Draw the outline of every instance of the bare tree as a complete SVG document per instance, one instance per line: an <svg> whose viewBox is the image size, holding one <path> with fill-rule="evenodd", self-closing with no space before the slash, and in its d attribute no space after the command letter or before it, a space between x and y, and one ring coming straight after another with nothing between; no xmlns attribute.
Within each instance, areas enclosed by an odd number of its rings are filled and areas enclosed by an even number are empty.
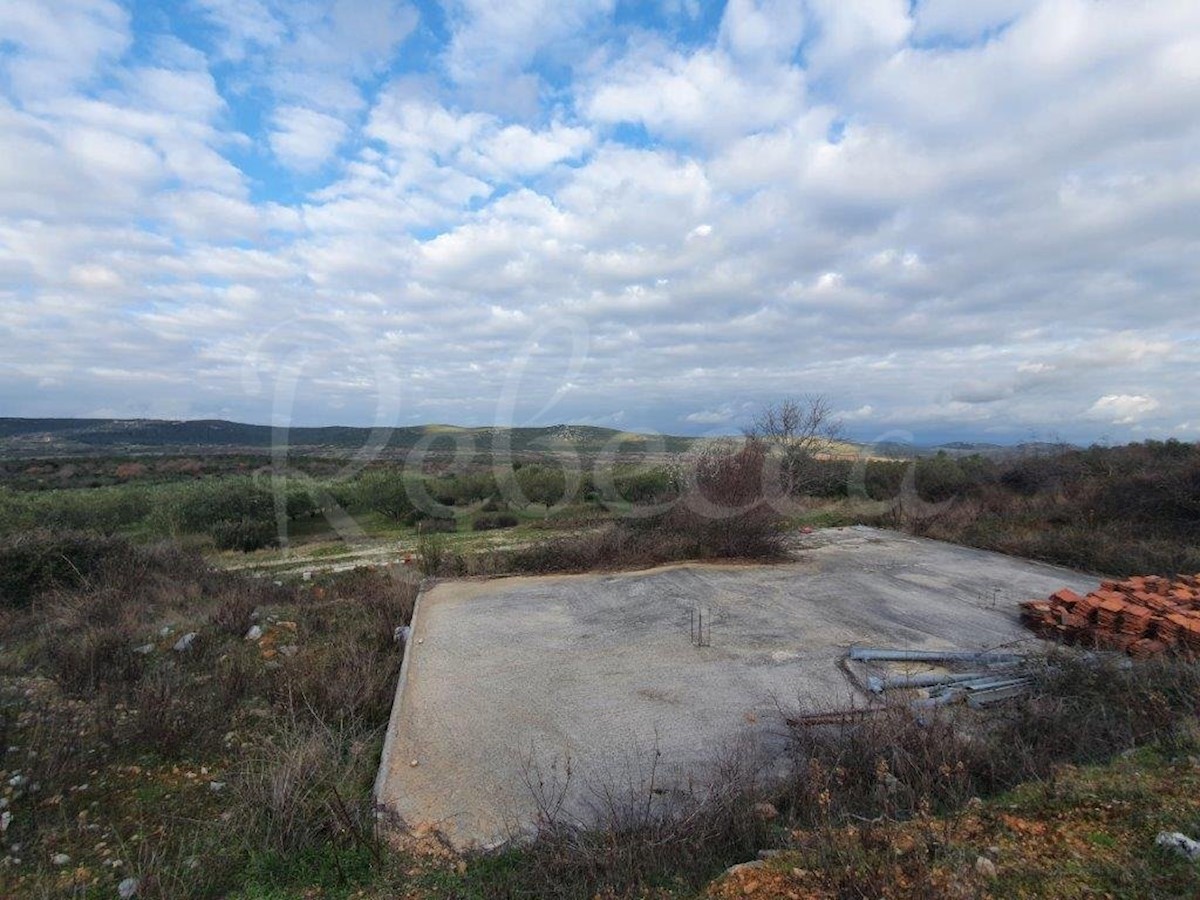
<svg viewBox="0 0 1200 900"><path fill-rule="evenodd" d="M766 406L743 432L747 439L762 442L778 465L778 489L787 497L808 492L817 482L819 474L818 460L832 454L841 432L841 422L835 418L828 400L823 395L805 395L798 398L791 398Z"/></svg>

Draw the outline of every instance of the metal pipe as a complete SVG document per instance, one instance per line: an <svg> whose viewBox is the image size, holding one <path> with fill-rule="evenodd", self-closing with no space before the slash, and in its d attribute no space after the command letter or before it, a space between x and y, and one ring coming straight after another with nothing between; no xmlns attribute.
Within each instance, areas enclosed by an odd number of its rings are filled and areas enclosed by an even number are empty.
<svg viewBox="0 0 1200 900"><path fill-rule="evenodd" d="M878 676L868 676L868 689L874 693L881 693L886 690L897 688L916 688L955 683L980 679L986 677L981 673L952 674L948 673L921 673L915 674L882 677Z"/></svg>
<svg viewBox="0 0 1200 900"><path fill-rule="evenodd" d="M1027 677L1022 677L1018 678L999 678L983 679L965 683L961 686L972 692L983 692L1004 687L1015 684L1029 684L1031 680Z"/></svg>
<svg viewBox="0 0 1200 900"><path fill-rule="evenodd" d="M910 704L913 709L931 708L955 702L963 697L965 692L955 684L949 690L923 698L914 699Z"/></svg>
<svg viewBox="0 0 1200 900"><path fill-rule="evenodd" d="M1004 700L1013 698L1028 692L1030 686L1026 684L1017 684L1006 687L988 690L972 694L966 699L970 708L977 709Z"/></svg>
<svg viewBox="0 0 1200 900"><path fill-rule="evenodd" d="M908 650L880 648L850 647L849 652L849 659L859 661L902 661L925 662L952 661L997 662L1017 662L1023 658L1018 654L989 651L942 650Z"/></svg>
<svg viewBox="0 0 1200 900"><path fill-rule="evenodd" d="M1010 686L1016 684L1028 684L1031 680L1027 678L1005 678L1003 679L982 679L972 682L962 682L931 687L929 692L932 697L950 691L978 693Z"/></svg>

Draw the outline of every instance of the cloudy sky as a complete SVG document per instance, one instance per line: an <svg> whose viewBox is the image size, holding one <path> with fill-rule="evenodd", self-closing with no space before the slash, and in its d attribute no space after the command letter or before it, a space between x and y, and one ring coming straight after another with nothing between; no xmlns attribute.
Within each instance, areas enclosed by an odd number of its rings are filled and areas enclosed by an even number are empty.
<svg viewBox="0 0 1200 900"><path fill-rule="evenodd" d="M811 392L825 394L857 438L907 430L918 440L1200 438L1200 4L1193 0L434 0L0 0L0 415L204 417L297 424L581 422L676 433L733 431L763 400Z"/></svg>

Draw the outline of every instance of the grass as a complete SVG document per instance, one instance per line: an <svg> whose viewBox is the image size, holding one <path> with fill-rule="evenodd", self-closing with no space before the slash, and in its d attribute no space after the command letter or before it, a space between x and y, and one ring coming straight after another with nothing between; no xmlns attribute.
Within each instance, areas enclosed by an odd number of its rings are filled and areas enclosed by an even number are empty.
<svg viewBox="0 0 1200 900"><path fill-rule="evenodd" d="M112 896L124 876L141 879L140 897L225 896L262 877L280 878L269 862L312 860L293 872L301 884L313 879L344 885L360 880L363 853L377 866L378 845L369 794L402 655L392 632L411 618L416 585L405 573L379 569L318 578L304 585L285 586L210 570L196 557L173 549L125 546L114 557L120 566L90 569L87 581L40 588L27 607L0 609L0 743L10 750L0 758L0 788L11 819L4 835L7 858L0 862L0 894L7 896ZM186 653L170 649L181 634L194 631L199 635ZM256 643L243 639L251 621L265 631ZM71 857L67 867L52 863L58 852Z"/></svg>
<svg viewBox="0 0 1200 900"><path fill-rule="evenodd" d="M710 893L717 897L775 896L968 897L1179 897L1200 895L1200 867L1154 845L1156 834L1163 830L1195 833L1200 826L1200 768L1184 754L1151 747L1101 765L1059 767L1051 780L1031 782L952 814L922 817L908 821L863 823L834 832L800 831L791 838L796 846L771 860L764 869L717 882ZM997 867L994 879L976 868L979 857L985 857Z"/></svg>

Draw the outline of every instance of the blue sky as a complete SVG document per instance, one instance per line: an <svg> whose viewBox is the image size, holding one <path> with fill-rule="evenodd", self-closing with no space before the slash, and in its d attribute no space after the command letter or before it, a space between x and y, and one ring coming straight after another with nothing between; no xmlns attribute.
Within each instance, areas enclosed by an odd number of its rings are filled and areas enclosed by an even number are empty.
<svg viewBox="0 0 1200 900"><path fill-rule="evenodd" d="M6 0L0 11L0 415L204 417L301 424L581 422L675 433L730 432L775 397L824 393L856 437L1123 440L1200 434L1194 370L1200 314L1200 5L1188 0L1133 4L1111 0L647 0L455 0L451 2L277 0Z"/></svg>

